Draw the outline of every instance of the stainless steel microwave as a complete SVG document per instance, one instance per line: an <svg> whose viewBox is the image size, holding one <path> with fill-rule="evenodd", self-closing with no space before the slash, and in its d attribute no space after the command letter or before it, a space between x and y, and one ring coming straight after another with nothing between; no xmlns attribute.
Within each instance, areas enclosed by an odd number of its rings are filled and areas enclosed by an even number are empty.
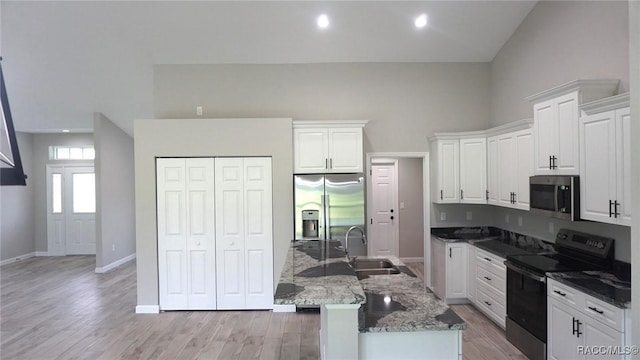
<svg viewBox="0 0 640 360"><path fill-rule="evenodd" d="M579 176L555 176L530 176L530 213L572 221L579 220L580 213Z"/></svg>

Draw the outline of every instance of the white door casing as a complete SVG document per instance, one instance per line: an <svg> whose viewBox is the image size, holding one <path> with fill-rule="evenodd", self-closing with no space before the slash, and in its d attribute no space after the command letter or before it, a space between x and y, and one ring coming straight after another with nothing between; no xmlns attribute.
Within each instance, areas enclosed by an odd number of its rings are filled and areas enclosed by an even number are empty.
<svg viewBox="0 0 640 360"><path fill-rule="evenodd" d="M383 163L375 163L371 165L371 170L372 212L370 217L371 229L368 233L369 237L368 256L399 256L396 251L397 245L398 221L397 196L398 198L397 179L397 160L390 160Z"/></svg>
<svg viewBox="0 0 640 360"><path fill-rule="evenodd" d="M157 160L158 252L160 306L161 310L211 310L216 308L215 267L215 241L213 212L214 196L213 192L214 176L213 158L162 158Z"/></svg>
<svg viewBox="0 0 640 360"><path fill-rule="evenodd" d="M46 173L47 179L47 238L49 255L96 255L95 230L95 176L93 166L57 166L47 165Z"/></svg>

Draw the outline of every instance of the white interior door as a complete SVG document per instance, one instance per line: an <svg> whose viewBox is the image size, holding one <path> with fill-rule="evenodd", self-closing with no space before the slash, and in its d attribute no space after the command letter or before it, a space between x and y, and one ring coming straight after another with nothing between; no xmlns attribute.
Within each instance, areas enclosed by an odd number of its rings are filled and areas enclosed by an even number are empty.
<svg viewBox="0 0 640 360"><path fill-rule="evenodd" d="M215 162L216 172L216 248L217 266L216 271L217 283L218 309L270 309L273 305L273 258L272 215L272 174L270 158L217 158Z"/></svg>
<svg viewBox="0 0 640 360"><path fill-rule="evenodd" d="M371 178L372 204L370 208L372 209L370 224L368 254L370 256L396 256L397 230L398 223L397 198L397 162L391 163L371 164Z"/></svg>
<svg viewBox="0 0 640 360"><path fill-rule="evenodd" d="M245 245L244 241L245 231L244 223L243 158L221 158L215 160L215 170L217 174L215 178L216 208L216 256L217 264L216 269L218 305L218 309L245 309L245 269L244 260Z"/></svg>
<svg viewBox="0 0 640 360"><path fill-rule="evenodd" d="M214 204L214 167L212 158L166 158L157 160L158 251L160 305L162 310L211 310L216 308L215 265Z"/></svg>
<svg viewBox="0 0 640 360"><path fill-rule="evenodd" d="M273 305L273 269L272 204L272 179L271 158L245 158L243 166L244 174L244 190L245 250L244 258L245 262L246 309L271 309Z"/></svg>
<svg viewBox="0 0 640 360"><path fill-rule="evenodd" d="M71 167L55 166L47 166L47 202L48 206L47 221L48 251L50 255L96 255L95 232L95 214L96 210L95 187L95 176L93 166L75 166Z"/></svg>

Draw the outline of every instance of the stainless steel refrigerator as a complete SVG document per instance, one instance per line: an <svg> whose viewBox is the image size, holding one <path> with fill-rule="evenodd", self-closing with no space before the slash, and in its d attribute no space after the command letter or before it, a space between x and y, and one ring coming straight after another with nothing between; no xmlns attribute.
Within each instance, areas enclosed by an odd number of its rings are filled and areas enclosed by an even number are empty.
<svg viewBox="0 0 640 360"><path fill-rule="evenodd" d="M310 174L306 175L294 175L294 184L295 240L340 240L344 246L346 232L352 226L360 226L364 232L365 220L364 176L360 174ZM351 256L366 255L366 246L363 242L361 233L357 231L352 231L349 241L349 252Z"/></svg>

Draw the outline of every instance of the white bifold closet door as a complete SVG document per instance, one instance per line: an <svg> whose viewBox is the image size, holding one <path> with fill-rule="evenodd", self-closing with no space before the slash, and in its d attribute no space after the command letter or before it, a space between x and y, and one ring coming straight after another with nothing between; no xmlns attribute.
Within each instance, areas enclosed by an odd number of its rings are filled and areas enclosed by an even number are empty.
<svg viewBox="0 0 640 360"><path fill-rule="evenodd" d="M273 261L272 228L272 187L271 158L215 158L216 234L217 308L226 310L237 309L271 309L273 305Z"/></svg>
<svg viewBox="0 0 640 360"><path fill-rule="evenodd" d="M216 310L215 258L214 203L214 158L158 158L157 163L157 205L158 227L158 257L160 308L164 310Z"/></svg>

